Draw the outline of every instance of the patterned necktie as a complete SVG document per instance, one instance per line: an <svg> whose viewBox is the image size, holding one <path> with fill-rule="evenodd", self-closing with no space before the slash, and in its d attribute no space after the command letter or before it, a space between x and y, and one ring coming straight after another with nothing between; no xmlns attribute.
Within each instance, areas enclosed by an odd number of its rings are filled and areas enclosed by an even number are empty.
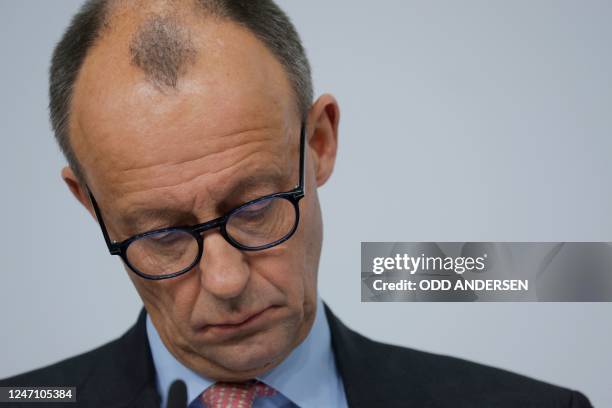
<svg viewBox="0 0 612 408"><path fill-rule="evenodd" d="M272 396L276 394L276 390L257 380L253 380L243 383L221 382L217 382L205 390L202 394L201 398L207 408L251 408L256 397L261 396Z"/></svg>

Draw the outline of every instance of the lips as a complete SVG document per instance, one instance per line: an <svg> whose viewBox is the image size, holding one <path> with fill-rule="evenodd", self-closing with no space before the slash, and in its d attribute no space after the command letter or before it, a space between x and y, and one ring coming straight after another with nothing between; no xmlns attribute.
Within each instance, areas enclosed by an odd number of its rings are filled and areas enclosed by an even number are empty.
<svg viewBox="0 0 612 408"><path fill-rule="evenodd" d="M243 328L249 326L258 320L266 314L273 309L277 308L277 306L270 306L254 313L248 314L231 319L228 319L220 323L213 323L207 324L201 327L201 330L208 331L217 329L223 331L231 331Z"/></svg>

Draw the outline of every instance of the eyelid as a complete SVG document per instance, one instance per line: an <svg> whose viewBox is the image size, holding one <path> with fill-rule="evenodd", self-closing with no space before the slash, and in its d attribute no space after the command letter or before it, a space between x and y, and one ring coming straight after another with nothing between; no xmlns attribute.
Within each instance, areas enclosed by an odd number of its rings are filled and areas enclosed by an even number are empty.
<svg viewBox="0 0 612 408"><path fill-rule="evenodd" d="M273 199L267 198L250 204L243 208L253 211L256 211L266 207L270 205L272 200Z"/></svg>
<svg viewBox="0 0 612 408"><path fill-rule="evenodd" d="M155 233L151 234L150 236L152 239L159 240L163 239L173 234L174 231L172 230L165 230L167 231L162 231Z"/></svg>
<svg viewBox="0 0 612 408"><path fill-rule="evenodd" d="M186 227L185 223L180 225L171 225L158 228L141 229L142 232L138 232L130 236L130 238L135 239L141 239L146 238L152 235L158 234L162 234L165 232L171 232L176 229L180 230Z"/></svg>
<svg viewBox="0 0 612 408"><path fill-rule="evenodd" d="M218 207L219 215L220 216L242 207L252 202L277 193L281 190L276 191L272 186L268 188L262 189L255 192L251 192L235 199L228 200L224 203L220 203Z"/></svg>

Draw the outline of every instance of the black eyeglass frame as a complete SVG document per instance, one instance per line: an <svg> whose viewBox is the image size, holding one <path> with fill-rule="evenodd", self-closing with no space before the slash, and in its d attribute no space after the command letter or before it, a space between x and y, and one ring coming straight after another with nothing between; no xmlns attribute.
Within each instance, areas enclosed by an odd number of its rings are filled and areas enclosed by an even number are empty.
<svg viewBox="0 0 612 408"><path fill-rule="evenodd" d="M176 226L163 228L140 233L120 242L111 240L101 214L101 210L88 186L86 188L105 241L111 255L118 255L131 270L140 277L151 280L162 280L176 277L188 272L201 261L203 254L203 240L202 233L214 228L220 228L221 234L227 242L238 249L246 251L257 251L267 249L278 245L286 241L293 236L298 227L300 218L299 201L305 196L305 154L306 132L305 123L303 120L300 132L300 146L299 181L297 186L293 189L288 191L275 193L260 197L242 204L219 217L206 222L191 226ZM245 246L234 240L227 232L226 225L231 216L246 207L265 200L274 198L280 198L288 200L294 206L296 217L293 228L284 237L269 244L256 247ZM140 271L131 264L127 256L127 248L133 242L148 236L172 231L181 231L192 235L198 243L198 254L194 261L187 267L177 272L163 275L149 275Z"/></svg>

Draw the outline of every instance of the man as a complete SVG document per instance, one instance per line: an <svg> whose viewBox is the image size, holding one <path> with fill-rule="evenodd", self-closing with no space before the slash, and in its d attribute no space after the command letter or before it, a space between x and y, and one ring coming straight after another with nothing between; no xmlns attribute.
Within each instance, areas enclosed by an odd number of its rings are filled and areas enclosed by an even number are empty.
<svg viewBox="0 0 612 408"><path fill-rule="evenodd" d="M322 240L322 219L316 190L330 177L335 161L340 107L330 94L313 101L309 66L298 37L288 19L271 0L120 0L112 1L90 0L81 9L55 50L51 71L51 119L58 141L70 163L61 174L72 193L97 220L110 253L121 257L146 309L124 337L92 351L45 368L1 381L2 386L76 386L79 407L157 407L175 403L168 391L177 379L185 383L189 407L589 407L589 402L582 394L474 363L374 342L346 328L317 295L317 272Z"/></svg>

